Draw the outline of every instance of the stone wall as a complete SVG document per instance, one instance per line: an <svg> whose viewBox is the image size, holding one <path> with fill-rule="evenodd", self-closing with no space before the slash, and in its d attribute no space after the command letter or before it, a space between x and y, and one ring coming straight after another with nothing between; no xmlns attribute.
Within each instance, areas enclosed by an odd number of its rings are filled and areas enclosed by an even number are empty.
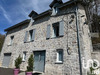
<svg viewBox="0 0 100 75"><path fill-rule="evenodd" d="M78 53L77 38L76 21L76 17L75 13L70 13L63 15L54 17L46 16L41 18L33 23L32 24L32 20L29 24L24 25L23 26L12 30L8 32L6 37L5 40L1 56L1 60L3 61L4 53L12 53L10 62L9 67L14 68L14 61L19 55L19 53L22 57L23 51L27 51L27 57L25 62L22 62L21 67L22 70L26 70L27 62L30 55L31 53L32 55L33 51L37 51L46 50L45 70L44 75L80 75L79 68L79 58ZM86 17L85 13L84 9L80 4L79 7L78 13L80 14L84 14L85 16L81 21L80 17L81 19L81 15L78 16L79 18L78 22L79 21L80 21L79 24L80 27L79 28L81 47L81 51L82 57L89 58L90 58L90 54L91 46L90 48L91 43L90 38L88 34L89 34L88 25L84 25L84 20L85 22ZM63 37L55 38L52 37L53 33L53 29L52 24L58 22L62 20L63 18L64 24L64 35ZM32 42L30 42L24 43L25 32L30 30L32 29L36 29L35 38L36 39ZM63 60L64 60L62 64L57 64L56 61L57 53L57 49L63 49ZM51 38L47 40L46 37L47 25L51 24ZM10 36L11 36L14 35L13 45L9 46ZM74 16L74 18L72 21L71 16ZM70 54L67 53L69 52ZM26 26L28 25L28 27Z"/></svg>

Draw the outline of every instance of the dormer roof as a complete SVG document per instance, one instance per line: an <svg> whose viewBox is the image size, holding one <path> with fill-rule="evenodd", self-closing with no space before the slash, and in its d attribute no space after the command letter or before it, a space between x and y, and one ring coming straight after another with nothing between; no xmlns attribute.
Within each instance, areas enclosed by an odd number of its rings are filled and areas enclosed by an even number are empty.
<svg viewBox="0 0 100 75"><path fill-rule="evenodd" d="M51 4L49 6L52 8L56 3L63 4L62 0L53 0Z"/></svg>
<svg viewBox="0 0 100 75"><path fill-rule="evenodd" d="M32 10L30 14L29 13L29 17L32 17L33 18L37 16L39 14L33 10Z"/></svg>

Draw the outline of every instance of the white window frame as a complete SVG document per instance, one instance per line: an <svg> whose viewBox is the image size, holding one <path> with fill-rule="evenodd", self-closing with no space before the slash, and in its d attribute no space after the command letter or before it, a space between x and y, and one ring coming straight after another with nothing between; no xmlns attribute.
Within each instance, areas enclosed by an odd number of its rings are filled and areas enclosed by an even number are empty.
<svg viewBox="0 0 100 75"><path fill-rule="evenodd" d="M30 30L29 33L29 41L32 41L33 30ZM32 31L32 36L30 32L30 31Z"/></svg>
<svg viewBox="0 0 100 75"><path fill-rule="evenodd" d="M59 27L60 30L60 26L59 22L55 22L57 23L52 24L52 30L53 28L52 37L53 38L61 37L58 35L58 37L55 33L56 30L54 29L57 27ZM55 24L55 25L54 26L54 24ZM57 32L56 31L56 33L57 33ZM58 32L58 34L59 34L59 33Z"/></svg>
<svg viewBox="0 0 100 75"><path fill-rule="evenodd" d="M56 7L52 7L52 12L51 16L55 16L58 12L58 8Z"/></svg>
<svg viewBox="0 0 100 75"><path fill-rule="evenodd" d="M22 61L26 61L26 53L28 52L23 52L23 54Z"/></svg>
<svg viewBox="0 0 100 75"><path fill-rule="evenodd" d="M10 36L10 41L9 45L12 45L13 43L14 36Z"/></svg>
<svg viewBox="0 0 100 75"><path fill-rule="evenodd" d="M63 49L57 49L57 54L56 63L63 63ZM62 51L62 61L59 60L59 51Z"/></svg>

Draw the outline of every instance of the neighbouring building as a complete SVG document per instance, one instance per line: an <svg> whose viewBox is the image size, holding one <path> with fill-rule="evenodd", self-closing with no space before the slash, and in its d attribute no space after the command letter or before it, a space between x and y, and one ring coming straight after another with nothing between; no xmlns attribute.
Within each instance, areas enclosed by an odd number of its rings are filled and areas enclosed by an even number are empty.
<svg viewBox="0 0 100 75"><path fill-rule="evenodd" d="M81 75L81 72L83 75L87 75L87 73L89 70L82 68L82 58L84 57L86 62L88 59L97 58L99 55L99 53L94 52L92 47L91 36L89 28L89 25L87 25L87 20L85 8L84 9L85 3L80 1L75 0L71 0L65 3L64 4L62 0L53 0L51 4L50 5L50 9L42 13L38 14L37 12L33 11L29 14L30 19L28 19L13 26L6 29L4 30L7 32L5 40L1 54L0 60L2 61L2 67L15 68L14 64L14 60L20 55L22 56L23 60L21 66L21 70L25 71L27 66L28 59L30 55L30 54L34 54L34 71L41 72L41 75Z"/></svg>

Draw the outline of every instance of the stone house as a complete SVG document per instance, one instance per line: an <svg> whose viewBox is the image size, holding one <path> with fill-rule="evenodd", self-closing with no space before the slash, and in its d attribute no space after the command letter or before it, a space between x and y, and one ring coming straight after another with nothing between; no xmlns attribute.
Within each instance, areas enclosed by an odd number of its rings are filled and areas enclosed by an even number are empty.
<svg viewBox="0 0 100 75"><path fill-rule="evenodd" d="M17 24L13 26L6 29L4 30L7 32L5 40L1 54L0 60L2 61L2 67L4 67L15 68L14 64L14 60L20 55L22 56L23 60L21 66L21 70L25 71L27 66L28 59L30 55L30 54L34 54L34 72L41 72L42 75L82 75L80 74L87 75L87 70L82 68L82 57L84 57L86 61L87 60L92 58L92 54L91 53L93 52L89 27L86 23L87 19L85 10L84 5L85 4L81 2L76 0L77 1L72 0L65 3L62 2L62 0L54 0L50 5L50 9L42 13L38 14L37 12L33 11L29 14L30 19L28 19Z"/></svg>

